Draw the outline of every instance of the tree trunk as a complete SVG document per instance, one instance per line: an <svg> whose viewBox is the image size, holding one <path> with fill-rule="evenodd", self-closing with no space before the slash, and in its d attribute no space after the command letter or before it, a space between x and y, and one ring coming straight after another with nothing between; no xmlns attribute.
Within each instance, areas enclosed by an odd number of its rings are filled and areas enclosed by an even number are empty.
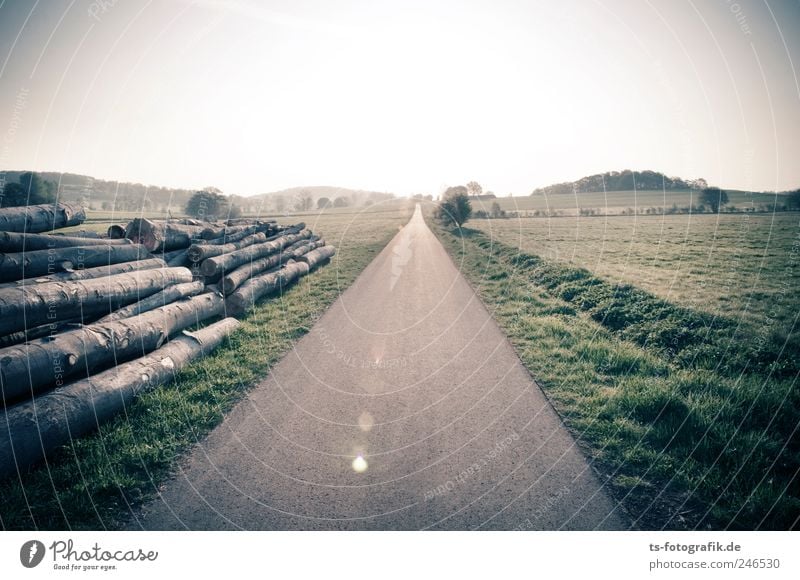
<svg viewBox="0 0 800 580"><path fill-rule="evenodd" d="M131 240L123 240L97 239L67 236L26 233L0 232L0 252L6 253L15 252L26 252L76 246L103 245L131 245Z"/></svg>
<svg viewBox="0 0 800 580"><path fill-rule="evenodd" d="M257 301L262 297L286 287L295 280L307 274L310 270L307 263L290 261L281 268L249 279L241 287L225 298L231 313L243 314L254 306Z"/></svg>
<svg viewBox="0 0 800 580"><path fill-rule="evenodd" d="M287 262L291 259L295 259L312 250L325 244L325 240L317 240L312 241L303 240L292 245L273 255L246 264L228 273L222 278L219 286L224 295L228 295L232 293L247 280L254 276L272 269Z"/></svg>
<svg viewBox="0 0 800 580"><path fill-rule="evenodd" d="M177 300L202 293L205 288L204 284L199 281L190 282L177 284L167 287L163 290L127 306L119 309L104 317L96 321L96 323L104 323L127 318L135 316L169 304Z"/></svg>
<svg viewBox="0 0 800 580"><path fill-rule="evenodd" d="M167 261L167 265L171 267L189 266L191 262L188 255L188 249L184 250L180 250L172 254Z"/></svg>
<svg viewBox="0 0 800 580"><path fill-rule="evenodd" d="M113 239L125 239L126 226L123 224L112 224L107 230L108 238Z"/></svg>
<svg viewBox="0 0 800 580"><path fill-rule="evenodd" d="M52 336L59 333L81 327L83 319L79 316L74 318L59 322L50 324L45 324L9 334L0 336L0 348L5 348L34 340L48 336Z"/></svg>
<svg viewBox="0 0 800 580"><path fill-rule="evenodd" d="M98 279L61 282L53 282L15 288L0 288L0 335L73 318L80 312L85 316L100 316L155 293L170 285L192 281L191 272L185 268L164 268L119 274Z"/></svg>
<svg viewBox="0 0 800 580"><path fill-rule="evenodd" d="M200 269L201 274L211 279L216 279L228 272L248 262L262 258L279 251L285 247L303 239L310 237L311 233L308 229L299 233L279 237L273 241L249 246L239 250L203 260Z"/></svg>
<svg viewBox="0 0 800 580"><path fill-rule="evenodd" d="M0 288L10 288L59 281L81 280L94 279L129 272L161 268L166 266L165 262L159 258L152 258L144 260L139 260L84 269L57 273L46 276L24 279L8 283L0 284Z"/></svg>
<svg viewBox="0 0 800 580"><path fill-rule="evenodd" d="M324 246L296 258L301 262L307 263L312 270L329 260L333 256L335 255L335 250L334 246Z"/></svg>
<svg viewBox="0 0 800 580"><path fill-rule="evenodd" d="M129 245L99 245L79 246L12 253L0 254L0 281L10 281L51 274L55 272L87 268L133 261L152 257L143 246L131 244Z"/></svg>
<svg viewBox="0 0 800 580"><path fill-rule="evenodd" d="M79 436L91 432L126 408L138 395L170 381L191 361L211 353L240 323L234 318L227 318L203 329L174 338L166 345L149 355L107 370L87 379L80 380L37 397L34 401L28 401L8 408L0 417L0 479L22 472L44 458L55 449Z"/></svg>
<svg viewBox="0 0 800 580"><path fill-rule="evenodd" d="M175 223L136 218L127 225L125 237L141 244L151 252L159 252L183 249L189 247L194 239L198 239L205 227L197 225L186 225Z"/></svg>
<svg viewBox="0 0 800 580"><path fill-rule="evenodd" d="M200 262L206 259L235 251L252 245L266 242L266 236L262 232L249 236L237 242L220 245L192 244L187 251L189 259L193 262Z"/></svg>
<svg viewBox="0 0 800 580"><path fill-rule="evenodd" d="M0 208L0 231L38 233L65 227L79 225L87 218L82 207L59 203L57 204L47 204Z"/></svg>
<svg viewBox="0 0 800 580"><path fill-rule="evenodd" d="M106 367L142 356L161 347L174 333L224 313L224 300L219 294L208 293L166 305L142 314L125 319L88 325L78 329L28 343L23 346L0 349L0 382L5 405L22 398L29 398L46 389L62 386L66 380L81 374L85 376Z"/></svg>
<svg viewBox="0 0 800 580"><path fill-rule="evenodd" d="M200 237L205 240L209 240L217 238L225 238L252 227L251 225L243 224L239 224L241 225L225 226L226 225L208 227L203 230Z"/></svg>

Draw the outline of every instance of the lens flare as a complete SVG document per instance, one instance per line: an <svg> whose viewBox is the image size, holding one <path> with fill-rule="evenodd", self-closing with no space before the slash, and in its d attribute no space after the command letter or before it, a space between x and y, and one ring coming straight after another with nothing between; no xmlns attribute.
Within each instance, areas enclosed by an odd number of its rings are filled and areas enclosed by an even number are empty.
<svg viewBox="0 0 800 580"><path fill-rule="evenodd" d="M357 473L362 473L367 470L368 466L367 462L362 455L359 454L352 462L352 466L353 470Z"/></svg>

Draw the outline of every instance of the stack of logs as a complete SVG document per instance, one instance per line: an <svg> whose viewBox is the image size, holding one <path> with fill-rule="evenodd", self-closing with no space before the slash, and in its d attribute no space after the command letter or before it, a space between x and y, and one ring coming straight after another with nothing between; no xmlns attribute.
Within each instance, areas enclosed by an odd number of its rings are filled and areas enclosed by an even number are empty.
<svg viewBox="0 0 800 580"><path fill-rule="evenodd" d="M64 235L52 230L81 224L86 217L82 209L63 204L0 209L0 404L0 479L24 471L73 438L93 430L119 412L139 394L171 380L187 363L212 351L239 323L234 317L246 313L260 298L277 292L331 259L336 250L301 224L281 228L275 221L243 219L222 223L187 220L158 221L138 218L125 225L112 225L105 236L83 232Z"/></svg>

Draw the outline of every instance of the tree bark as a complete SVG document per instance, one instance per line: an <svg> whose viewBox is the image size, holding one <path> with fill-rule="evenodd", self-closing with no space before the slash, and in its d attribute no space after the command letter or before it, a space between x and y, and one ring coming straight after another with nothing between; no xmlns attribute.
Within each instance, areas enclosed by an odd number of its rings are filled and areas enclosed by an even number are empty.
<svg viewBox="0 0 800 580"><path fill-rule="evenodd" d="M266 236L262 233L258 233L244 238L239 241L222 245L193 244L187 251L188 257L192 262L200 262L206 259L235 251L252 245L266 242Z"/></svg>
<svg viewBox="0 0 800 580"><path fill-rule="evenodd" d="M238 314L243 314L254 306L259 299L268 294L281 290L297 279L307 274L310 270L307 263L290 261L282 267L276 270L250 278L237 290L225 298L230 312Z"/></svg>
<svg viewBox="0 0 800 580"><path fill-rule="evenodd" d="M234 318L227 318L205 328L175 338L166 345L146 356L110 369L89 378L80 380L37 397L34 401L28 401L8 408L0 417L0 479L22 472L44 458L51 452L77 437L94 430L130 405L138 395L170 381L191 361L211 353L240 323Z"/></svg>
<svg viewBox="0 0 800 580"><path fill-rule="evenodd" d="M71 271L77 267L87 268L133 261L152 257L143 246L131 244L129 245L98 245L78 246L23 252L0 254L0 281L11 281L45 275L61 271Z"/></svg>
<svg viewBox="0 0 800 580"><path fill-rule="evenodd" d="M166 305L136 316L119 320L88 325L78 329L28 343L23 346L0 349L0 382L2 386L3 404L8 405L21 398L29 398L44 390L61 386L68 380L80 374L92 374L99 369L140 357L160 347L174 334L179 331L224 313L224 300L219 294L208 293Z"/></svg>
<svg viewBox="0 0 800 580"><path fill-rule="evenodd" d="M100 316L155 293L170 285L192 281L191 272L185 268L164 268L119 274L98 279L46 283L16 288L0 288L0 335L70 319L81 313L85 316Z"/></svg>
<svg viewBox="0 0 800 580"><path fill-rule="evenodd" d="M56 273L51 275L20 280L8 283L0 284L0 288L9 288L59 281L81 280L94 279L129 272L161 268L166 266L165 262L159 258L152 258L148 259L132 261L89 268Z"/></svg>
<svg viewBox="0 0 800 580"><path fill-rule="evenodd" d="M146 219L136 218L127 225L125 237L141 244L151 252L161 252L188 248L194 239L198 239L201 233L205 228L199 225L187 225L170 222L154 221Z"/></svg>
<svg viewBox="0 0 800 580"><path fill-rule="evenodd" d="M334 256L336 251L334 246L323 246L298 257L298 261L303 262L308 264L311 270L324 263Z"/></svg>
<svg viewBox="0 0 800 580"><path fill-rule="evenodd" d="M6 253L34 251L76 246L103 245L130 245L132 241L128 240L97 239L78 237L41 234L5 232L0 232L0 252Z"/></svg>
<svg viewBox="0 0 800 580"><path fill-rule="evenodd" d="M96 321L96 323L104 323L127 318L135 316L169 304L177 300L202 293L205 289L204 284L200 281L195 281L172 285L167 287L163 290L127 306L119 309L111 313Z"/></svg>
<svg viewBox="0 0 800 580"><path fill-rule="evenodd" d="M67 204L60 203L56 204L47 204L0 208L0 231L38 233L65 227L80 225L86 218L83 208Z"/></svg>
<svg viewBox="0 0 800 580"><path fill-rule="evenodd" d="M201 263L200 273L210 279L216 279L228 272L248 262L262 258L274 253L300 240L311 236L311 232L307 229L302 232L279 237L273 241L254 245L215 257L208 258Z"/></svg>

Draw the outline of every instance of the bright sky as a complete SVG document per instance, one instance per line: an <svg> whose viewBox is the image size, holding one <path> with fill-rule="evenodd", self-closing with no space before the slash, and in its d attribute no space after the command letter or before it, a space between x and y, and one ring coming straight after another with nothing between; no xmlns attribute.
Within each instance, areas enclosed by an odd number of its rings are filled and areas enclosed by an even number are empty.
<svg viewBox="0 0 800 580"><path fill-rule="evenodd" d="M217 186L227 193L252 194L301 185L333 185L399 193L437 193L445 186L475 180L499 194L526 194L536 187L608 170L651 169L687 178L702 177L722 187L775 190L800 187L800 86L795 68L800 66L800 2L703 0L557 0L437 0L155 0L0 0L0 168L84 173L100 178L179 187Z"/></svg>

